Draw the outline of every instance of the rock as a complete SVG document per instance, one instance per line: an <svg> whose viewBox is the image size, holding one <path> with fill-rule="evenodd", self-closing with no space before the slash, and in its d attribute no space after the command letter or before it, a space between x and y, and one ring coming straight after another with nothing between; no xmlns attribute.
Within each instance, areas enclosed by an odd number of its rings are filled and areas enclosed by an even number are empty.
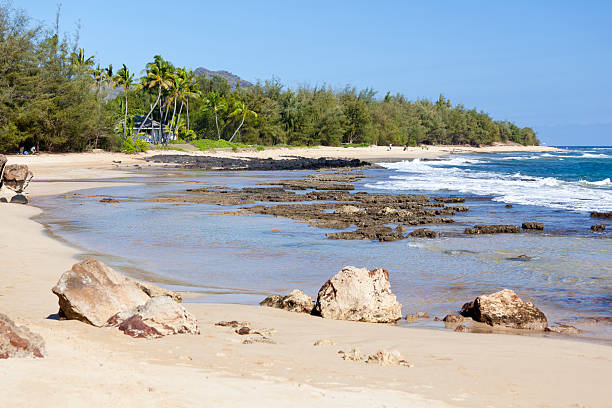
<svg viewBox="0 0 612 408"><path fill-rule="evenodd" d="M266 337L252 337L246 339L241 342L243 344L252 344L257 343L272 344L276 344L276 342Z"/></svg>
<svg viewBox="0 0 612 408"><path fill-rule="evenodd" d="M597 232L601 232L605 231L606 227L604 224L599 224L597 225L593 225L589 228L593 231Z"/></svg>
<svg viewBox="0 0 612 408"><path fill-rule="evenodd" d="M45 353L44 342L41 336L32 332L26 326L18 326L7 316L0 313L0 359L31 357L38 358L43 358Z"/></svg>
<svg viewBox="0 0 612 408"><path fill-rule="evenodd" d="M329 319L385 323L395 322L401 318L401 305L397 301L390 289L389 276L385 269L377 269L369 270L365 268L358 268L351 266L346 266L337 274L325 283L319 291L316 304L313 313Z"/></svg>
<svg viewBox="0 0 612 408"><path fill-rule="evenodd" d="M33 173L29 169L27 165L21 165L13 164L11 165L5 165L2 177L3 185L12 190L18 193L23 192L26 188L33 176Z"/></svg>
<svg viewBox="0 0 612 408"><path fill-rule="evenodd" d="M348 231L326 234L326 238L333 239L358 240L378 240L382 242L385 242L397 240L406 238L401 232L394 232L390 227L382 226L374 226L368 227L359 228L354 231Z"/></svg>
<svg viewBox="0 0 612 408"><path fill-rule="evenodd" d="M407 235L410 237L429 238L433 239L439 237L440 233L436 231L432 231L427 228L422 228L414 230Z"/></svg>
<svg viewBox="0 0 612 408"><path fill-rule="evenodd" d="M110 198L104 198L100 200L99 201L99 202L104 203L119 203L120 201L116 199Z"/></svg>
<svg viewBox="0 0 612 408"><path fill-rule="evenodd" d="M471 330L468 327L463 325L464 324L460 324L456 326L454 330L456 332L468 332Z"/></svg>
<svg viewBox="0 0 612 408"><path fill-rule="evenodd" d="M470 317L476 321L485 323L491 326L499 326L518 329L543 330L547 327L547 320L544 314L530 302L525 302L517 296L515 292L511 290L505 289L492 294L479 296L472 302L464 304L460 312L463 317Z"/></svg>
<svg viewBox="0 0 612 408"><path fill-rule="evenodd" d="M0 154L0 187L2 187L3 181L2 183L3 178L3 176L2 178L4 168L7 161L7 159L5 155Z"/></svg>
<svg viewBox="0 0 612 408"><path fill-rule="evenodd" d="M273 295L268 297L259 304L263 306L273 307L294 312L311 313L313 308L314 302L312 298L308 296L301 290L296 289L285 296L277 295Z"/></svg>
<svg viewBox="0 0 612 408"><path fill-rule="evenodd" d="M513 208L513 205L511 204L507 204L506 203L505 208Z"/></svg>
<svg viewBox="0 0 612 408"><path fill-rule="evenodd" d="M221 321L214 324L217 326L228 327L230 327L235 328L247 326L251 326L249 322L229 321Z"/></svg>
<svg viewBox="0 0 612 408"><path fill-rule="evenodd" d="M403 366L412 367L401 355L398 351L392 351L380 350L374 354L369 356L366 363L371 364L375 364L383 366Z"/></svg>
<svg viewBox="0 0 612 408"><path fill-rule="evenodd" d="M107 320L107 326L118 326L119 330L132 337L140 338L159 337L184 333L199 334L199 331L195 317L188 313L183 306L168 296L159 296L150 299L144 304L116 314Z"/></svg>
<svg viewBox="0 0 612 408"><path fill-rule="evenodd" d="M338 352L341 356L343 360L356 361L364 361L364 357L360 350L356 348L352 349L347 352L341 351Z"/></svg>
<svg viewBox="0 0 612 408"><path fill-rule="evenodd" d="M583 332L579 329L573 326L567 325L559 325L557 326L550 326L545 328L545 331L550 332L567 335L577 335Z"/></svg>
<svg viewBox="0 0 612 408"><path fill-rule="evenodd" d="M449 315L445 316L442 320L447 323L459 323L464 321L465 319L462 315L456 314L452 314L454 315Z"/></svg>
<svg viewBox="0 0 612 408"><path fill-rule="evenodd" d="M544 228L544 224L539 222L526 222L522 223L522 229L537 230L543 230Z"/></svg>
<svg viewBox="0 0 612 408"><path fill-rule="evenodd" d="M533 258L530 256L523 254L520 255L516 257L510 257L506 258L507 260L520 261L524 262L531 261Z"/></svg>
<svg viewBox="0 0 612 408"><path fill-rule="evenodd" d="M407 231L407 227L403 225L398 225L395 229L394 231L397 232L402 233L406 233Z"/></svg>
<svg viewBox="0 0 612 408"><path fill-rule="evenodd" d="M29 202L29 200L22 194L16 194L11 198L10 203L17 204L28 204Z"/></svg>
<svg viewBox="0 0 612 408"><path fill-rule="evenodd" d="M161 296L166 296L170 297L177 302L182 303L182 297L179 293L166 289L157 286L150 283L143 282L137 281L133 281L137 286L151 298Z"/></svg>
<svg viewBox="0 0 612 408"><path fill-rule="evenodd" d="M432 199L436 202L445 203L461 203L465 202L465 198L461 197L449 196L451 197L435 197Z"/></svg>
<svg viewBox="0 0 612 408"><path fill-rule="evenodd" d="M0 203L8 203L8 200L4 197L0 197Z"/></svg>
<svg viewBox="0 0 612 408"><path fill-rule="evenodd" d="M508 233L520 233L520 227L515 225L476 225L472 228L466 228L464 232L466 234L485 234Z"/></svg>
<svg viewBox="0 0 612 408"><path fill-rule="evenodd" d="M419 312L415 314L406 315L405 320L411 320L424 319L429 318L429 314L426 312Z"/></svg>
<svg viewBox="0 0 612 408"><path fill-rule="evenodd" d="M59 297L60 314L68 319L76 319L99 327L105 325L110 318L120 312L126 311L146 303L151 298L142 287L146 287L151 294L153 285L137 282L122 275L98 260L92 258L74 265L72 269L62 274L58 282L51 290ZM158 290L163 292L164 290L160 288Z"/></svg>
<svg viewBox="0 0 612 408"><path fill-rule="evenodd" d="M595 218L612 219L612 211L610 212L592 212L590 213L590 217Z"/></svg>
<svg viewBox="0 0 612 408"><path fill-rule="evenodd" d="M345 205L334 211L334 214L343 215L344 215L365 214L365 210L362 209L358 207L350 205Z"/></svg>
<svg viewBox="0 0 612 408"><path fill-rule="evenodd" d="M236 330L235 332L240 335L246 335L250 333L251 331L251 329L249 327L245 326Z"/></svg>
<svg viewBox="0 0 612 408"><path fill-rule="evenodd" d="M398 210L390 207L384 207L384 208L379 211L378 211L377 215L381 215L383 216L388 215L397 214Z"/></svg>

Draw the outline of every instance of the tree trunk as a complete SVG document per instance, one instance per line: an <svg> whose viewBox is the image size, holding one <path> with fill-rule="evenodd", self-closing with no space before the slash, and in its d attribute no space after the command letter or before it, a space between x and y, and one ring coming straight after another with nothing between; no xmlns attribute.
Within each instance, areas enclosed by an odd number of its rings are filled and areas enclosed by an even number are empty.
<svg viewBox="0 0 612 408"><path fill-rule="evenodd" d="M187 99L186 104L187 123L187 129L190 130L190 126L189 109L189 99Z"/></svg>
<svg viewBox="0 0 612 408"><path fill-rule="evenodd" d="M220 140L221 139L219 127L218 122L217 114L215 111L215 119L216 125L218 136L218 140Z"/></svg>
<svg viewBox="0 0 612 408"><path fill-rule="evenodd" d="M163 111L162 107L163 103L162 104L160 100L159 109L160 114L159 129L159 136L160 140L159 141L163 143L164 138L163 129ZM160 96L161 94L161 83L159 88L160 90Z"/></svg>
<svg viewBox="0 0 612 408"><path fill-rule="evenodd" d="M154 109L159 101L161 96L161 88L156 101L155 104L153 104L149 112L139 127L137 131L137 134L139 134L146 121L152 113Z"/></svg>
<svg viewBox="0 0 612 408"><path fill-rule="evenodd" d="M232 136L229 140L231 143L235 136L238 132L243 124L245 120L246 115L246 111L244 115L243 113L243 117L242 120L240 124Z"/></svg>
<svg viewBox="0 0 612 408"><path fill-rule="evenodd" d="M128 105L128 101L127 88L124 88L125 102L125 107L124 126L124 138L128 137L127 136L127 128L128 124L127 121Z"/></svg>
<svg viewBox="0 0 612 408"><path fill-rule="evenodd" d="M170 122L171 131L174 123L176 111L177 100L175 98L174 104L172 118Z"/></svg>
<svg viewBox="0 0 612 408"><path fill-rule="evenodd" d="M177 120L175 126L175 133L177 136L178 138L178 129L181 113L182 115L182 111L184 103L182 102L180 107Z"/></svg>

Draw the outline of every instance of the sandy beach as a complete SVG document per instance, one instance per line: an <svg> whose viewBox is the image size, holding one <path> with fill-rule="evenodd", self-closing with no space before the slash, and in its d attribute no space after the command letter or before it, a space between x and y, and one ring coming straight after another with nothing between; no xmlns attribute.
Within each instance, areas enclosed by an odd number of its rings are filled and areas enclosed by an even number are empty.
<svg viewBox="0 0 612 408"><path fill-rule="evenodd" d="M178 407L211 406L229 407L264 406L280 402L299 407L329 404L340 407L370 406L375 407L485 407L604 407L610 405L610 376L612 372L612 347L571 340L500 334L460 333L331 320L268 308L241 305L185 303L185 307L199 320L201 334L171 336L152 340L134 339L113 328L98 328L76 321L59 321L53 316L58 310L57 298L50 290L61 274L77 262L79 251L56 240L35 219L41 210L34 207L3 203L0 207L0 257L0 311L45 338L47 358L0 360L0 378L4 391L0 406L90 406L169 406ZM153 151L144 154L94 153L27 156L8 156L8 163L28 164L36 176L27 190L32 197L110 185L103 179L134 177L124 169L148 165L141 158L160 153ZM302 148L196 153L224 157L335 157L369 159L432 158L455 153L491 153L505 151L544 151L554 148L503 146L472 148L437 146L428 150L378 147L364 148ZM384 367L342 360L337 352L355 348L369 355L382 349L399 351L414 367ZM274 344L242 344L242 338L230 328L213 325L222 320L249 321L254 328L274 330ZM314 346L316 340L331 339L336 345Z"/></svg>

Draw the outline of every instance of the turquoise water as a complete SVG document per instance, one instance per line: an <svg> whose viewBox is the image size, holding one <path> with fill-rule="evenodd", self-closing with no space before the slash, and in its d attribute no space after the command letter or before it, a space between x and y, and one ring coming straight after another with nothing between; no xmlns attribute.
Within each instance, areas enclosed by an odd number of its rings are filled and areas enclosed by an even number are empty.
<svg viewBox="0 0 612 408"><path fill-rule="evenodd" d="M404 314L425 311L434 317L453 312L479 294L510 288L540 307L553 323L571 324L584 329L586 336L612 340L612 327L608 324L594 324L592 318L609 318L612 314L612 244L610 232L592 233L589 228L596 220L589 218L588 210L610 211L610 181L611 149L570 150L559 153L456 156L438 161L387 162L386 168L365 170L366 178L356 184L357 191L398 193L457 194L466 196L470 212L457 215L456 224L430 227L442 231L459 231L475 223L520 223L524 221L543 221L548 228L543 232L477 237L451 236L434 240L410 239L388 243L326 240L325 233L331 231L310 227L307 223L267 216L231 216L218 214L237 207L199 204L177 205L145 201L162 194L183 193L186 188L219 185L243 187L282 178L305 176L306 172L238 172L216 173L196 171L138 171L138 185L89 190L76 198L44 197L34 202L45 210L42 219L54 234L103 259L113 266L136 277L158 281L169 287L194 291L203 294L198 301L256 303L269 293L283 293L298 287L314 297L322 284L345 265L384 267L389 270L393 290L402 304ZM123 197L127 200L117 204L102 204L95 195ZM523 253L534 258L527 262L512 260ZM432 326L438 324L427 320L418 324ZM583 154L609 155L589 158ZM513 208L507 209L504 203L513 203ZM610 227L611 222L598 220Z"/></svg>

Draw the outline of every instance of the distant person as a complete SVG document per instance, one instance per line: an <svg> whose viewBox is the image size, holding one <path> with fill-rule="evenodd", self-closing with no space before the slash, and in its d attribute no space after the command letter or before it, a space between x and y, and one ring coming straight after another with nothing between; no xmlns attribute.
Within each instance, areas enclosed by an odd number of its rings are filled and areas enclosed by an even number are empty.
<svg viewBox="0 0 612 408"><path fill-rule="evenodd" d="M392 144L389 144L388 149L388 151L391 151L392 149Z"/></svg>
<svg viewBox="0 0 612 408"><path fill-rule="evenodd" d="M22 146L20 146L19 150L19 154L22 155L24 154L24 147Z"/></svg>
<svg viewBox="0 0 612 408"><path fill-rule="evenodd" d="M33 145L30 150L30 154L34 155L35 153L36 155L36 149Z"/></svg>
<svg viewBox="0 0 612 408"><path fill-rule="evenodd" d="M403 151L406 151L408 148L408 143L406 143L404 147Z"/></svg>

